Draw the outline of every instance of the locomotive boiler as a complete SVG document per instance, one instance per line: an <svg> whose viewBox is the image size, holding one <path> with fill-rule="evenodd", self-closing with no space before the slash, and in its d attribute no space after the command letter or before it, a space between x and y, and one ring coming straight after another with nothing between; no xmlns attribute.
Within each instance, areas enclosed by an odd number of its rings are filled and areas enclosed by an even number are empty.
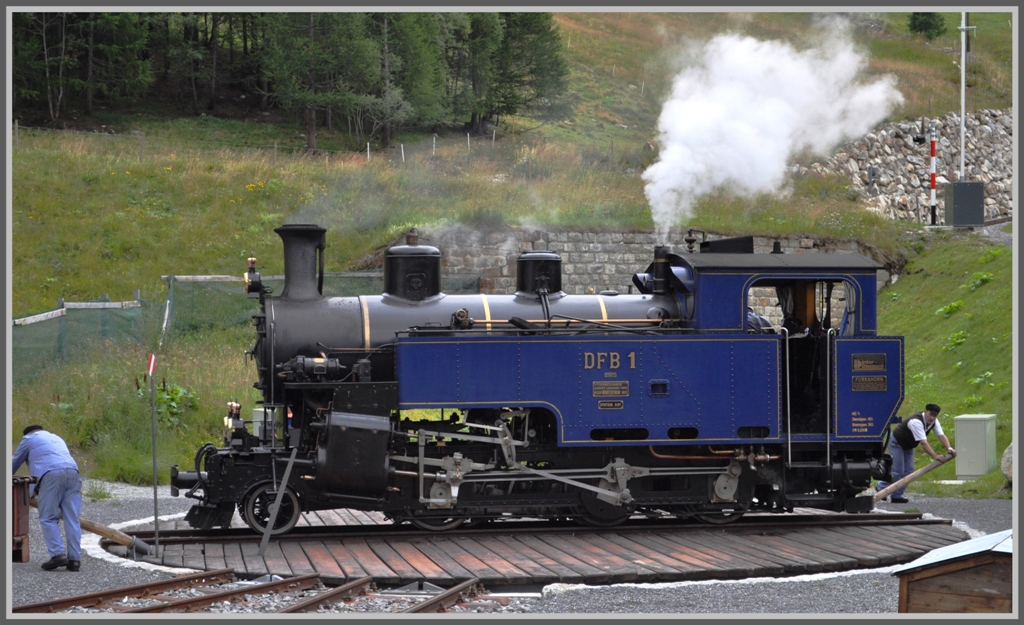
<svg viewBox="0 0 1024 625"><path fill-rule="evenodd" d="M859 255L754 253L750 236L707 242L680 255L656 245L649 266L632 277L637 293L566 294L562 289L561 258L552 251L531 251L518 256L515 295L454 295L441 292L441 251L420 243L415 232L385 253L384 293L354 297L323 296L325 229L312 225L286 225L276 230L284 245L285 283L277 296L263 284L251 258L245 284L248 295L259 301L253 357L266 425L250 432L237 404L229 404L228 432L222 445L207 443L197 451L194 468L171 467L172 492L198 500L185 518L199 529L228 525L236 509L255 532L287 533L306 511L340 508L381 511L394 522L441 530L464 524L523 517L568 519L608 527L637 514L730 522L749 510L791 511L795 505L858 513L871 509L871 497L858 496L872 481L889 477L892 459L885 454L885 437L903 399L903 339L876 334L876 263ZM747 319L748 301L755 288L777 301L784 323L768 328Z"/></svg>

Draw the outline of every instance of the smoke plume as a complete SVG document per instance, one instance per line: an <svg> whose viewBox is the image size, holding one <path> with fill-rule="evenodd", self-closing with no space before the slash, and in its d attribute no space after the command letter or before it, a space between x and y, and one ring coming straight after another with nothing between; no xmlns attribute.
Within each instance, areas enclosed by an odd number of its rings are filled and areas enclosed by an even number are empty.
<svg viewBox="0 0 1024 625"><path fill-rule="evenodd" d="M689 217L694 199L721 186L745 195L778 190L783 182L788 158L805 149L821 154L843 141L866 133L903 100L891 76L867 82L857 78L867 61L855 51L844 30L831 30L817 47L801 51L784 41L762 41L734 34L720 35L687 51L684 69L674 78L672 90L658 121L659 158L642 175L659 239L666 241L670 228Z"/></svg>

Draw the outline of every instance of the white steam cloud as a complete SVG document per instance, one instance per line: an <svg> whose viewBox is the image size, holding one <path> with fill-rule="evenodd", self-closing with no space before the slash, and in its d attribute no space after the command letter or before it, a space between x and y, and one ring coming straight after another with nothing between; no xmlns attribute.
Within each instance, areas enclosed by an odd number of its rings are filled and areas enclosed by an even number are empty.
<svg viewBox="0 0 1024 625"><path fill-rule="evenodd" d="M776 191L783 183L788 159L805 148L820 154L845 140L865 134L903 100L891 76L865 83L857 78L867 61L855 51L844 30L831 30L819 47L801 51L783 41L760 41L747 36L721 35L691 50L687 66L674 78L672 92L658 120L660 156L642 175L659 239L665 241L671 227L690 216L694 199L723 185L742 194Z"/></svg>

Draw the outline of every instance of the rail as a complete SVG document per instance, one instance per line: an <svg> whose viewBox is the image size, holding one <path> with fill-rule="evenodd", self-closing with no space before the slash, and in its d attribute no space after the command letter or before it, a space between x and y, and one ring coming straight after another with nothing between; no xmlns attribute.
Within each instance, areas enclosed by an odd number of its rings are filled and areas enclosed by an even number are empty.
<svg viewBox="0 0 1024 625"><path fill-rule="evenodd" d="M441 612L453 605L466 596L473 596L480 594L476 587L481 581L477 578L473 578L459 584L444 592L429 598L410 607L402 611L402 613L422 613Z"/></svg>
<svg viewBox="0 0 1024 625"><path fill-rule="evenodd" d="M234 569L228 568L205 572L200 572L165 580L54 600L21 605L12 607L12 613L55 613L77 606L84 607L94 607L127 597L147 597L171 590L197 586L212 585L235 580Z"/></svg>
<svg viewBox="0 0 1024 625"><path fill-rule="evenodd" d="M368 576L350 582L338 587L277 610L277 613L315 612L321 607L359 595L367 595L373 588L373 578Z"/></svg>

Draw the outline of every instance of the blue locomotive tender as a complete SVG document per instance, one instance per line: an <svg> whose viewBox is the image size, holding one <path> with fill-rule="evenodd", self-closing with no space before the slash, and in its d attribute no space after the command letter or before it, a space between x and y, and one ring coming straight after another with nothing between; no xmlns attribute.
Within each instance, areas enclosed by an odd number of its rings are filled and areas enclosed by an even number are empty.
<svg viewBox="0 0 1024 625"><path fill-rule="evenodd" d="M446 295L440 289L441 253L411 232L405 244L388 249L385 259L385 293L375 296L323 297L325 229L309 225L286 225L276 230L284 242L285 286L273 297L250 261L246 292L262 305L254 318L257 335L252 351L268 426L249 432L236 404L229 404L229 431L221 448L208 442L197 451L194 470L172 469L172 492L198 499L186 518L195 527L227 526L236 510L254 531L290 531L303 511L339 508L381 511L391 519L433 529L514 517L564 518L610 527L634 515L692 517L710 523L731 522L749 510L792 511L794 505L857 513L871 509L871 497L857 497L872 481L889 477L891 462L882 443L903 399L903 338L876 334L876 263L856 254L755 254L750 236L706 242L679 255L655 246L652 264L633 278L637 294L568 295L561 290L561 257L549 251L524 252L518 259L515 295ZM747 311L753 293L778 303L782 324L769 327Z"/></svg>

